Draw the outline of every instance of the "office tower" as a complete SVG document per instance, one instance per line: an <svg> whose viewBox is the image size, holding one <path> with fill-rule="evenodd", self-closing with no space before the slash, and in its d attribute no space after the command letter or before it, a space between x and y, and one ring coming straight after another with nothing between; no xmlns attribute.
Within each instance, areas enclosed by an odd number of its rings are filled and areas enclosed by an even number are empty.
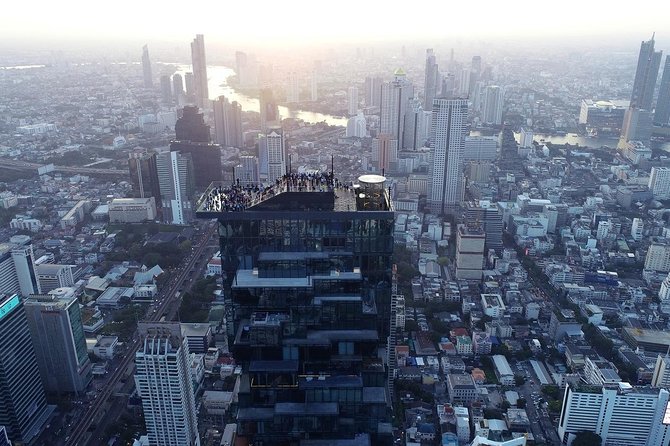
<svg viewBox="0 0 670 446"><path fill-rule="evenodd" d="M143 148L138 148L129 153L128 164L133 193L133 197L142 198L154 197L157 206L160 206L161 200L160 189L156 164L156 153Z"/></svg>
<svg viewBox="0 0 670 446"><path fill-rule="evenodd" d="M346 137L355 137L362 138L367 135L367 126L365 117L363 113L359 112L356 116L351 117L347 120Z"/></svg>
<svg viewBox="0 0 670 446"><path fill-rule="evenodd" d="M311 101L314 102L318 100L318 72L315 68L312 72L310 85Z"/></svg>
<svg viewBox="0 0 670 446"><path fill-rule="evenodd" d="M471 72L470 68L464 67L460 72L458 93L460 97L468 97L470 90L470 86Z"/></svg>
<svg viewBox="0 0 670 446"><path fill-rule="evenodd" d="M200 446L198 430L194 390L189 368L189 356L188 345L185 338L182 334L180 324L172 322L140 322L138 326L141 342L139 350L135 353L135 382L138 394L142 401L149 444L164 446Z"/></svg>
<svg viewBox="0 0 670 446"><path fill-rule="evenodd" d="M260 184L259 163L257 157L244 155L240 157L240 163L234 167L235 183L244 186L255 186Z"/></svg>
<svg viewBox="0 0 670 446"><path fill-rule="evenodd" d="M356 115L358 108L358 87L354 86L350 86L348 89L348 116L350 117Z"/></svg>
<svg viewBox="0 0 670 446"><path fill-rule="evenodd" d="M241 107L237 101L233 101L232 104L223 96L219 96L213 103L215 131L215 142L226 147L234 147L241 148L243 145Z"/></svg>
<svg viewBox="0 0 670 446"><path fill-rule="evenodd" d="M194 96L194 76L192 72L186 72L185 75L184 80L186 92L187 96L191 97Z"/></svg>
<svg viewBox="0 0 670 446"><path fill-rule="evenodd" d="M621 130L621 136L617 147L621 149L625 148L628 142L634 141L638 141L643 144L649 145L651 139L653 123L652 115L650 110L630 107L626 111L624 115L624 119Z"/></svg>
<svg viewBox="0 0 670 446"><path fill-rule="evenodd" d="M46 391L52 393L74 393L79 394L85 391L92 378L91 369L91 363L87 352L87 348L78 300L73 296L60 298L53 295L41 295L28 298L24 303L27 319L41 377Z"/></svg>
<svg viewBox="0 0 670 446"><path fill-rule="evenodd" d="M386 366L383 351L389 336L392 252L394 215L384 177L366 174L355 181L359 186L349 190L339 188L331 173L314 172L311 177L285 179L274 185L276 194L267 194L242 212L220 210L219 199L228 195L222 190L222 196L211 190L202 199L197 217L207 219L218 218L222 266L225 279L229 345L242 370L237 419L239 437L246 443L275 445L284 444L384 444L393 440L380 433L389 421Z"/></svg>
<svg viewBox="0 0 670 446"><path fill-rule="evenodd" d="M520 137L519 146L523 148L532 148L533 146L533 131L522 127L520 130Z"/></svg>
<svg viewBox="0 0 670 446"><path fill-rule="evenodd" d="M9 243L0 243L0 295L20 293L26 296L40 292L39 282L35 273L34 256L30 241L30 237L22 235L12 237Z"/></svg>
<svg viewBox="0 0 670 446"><path fill-rule="evenodd" d="M204 36L201 34L197 34L191 45L191 49L193 72L193 82L195 99L198 106L203 109L207 106L209 106L209 101L208 82L204 40Z"/></svg>
<svg viewBox="0 0 670 446"><path fill-rule="evenodd" d="M366 77L364 86L365 90L365 103L367 107L374 106L381 107L381 91L383 80L381 77Z"/></svg>
<svg viewBox="0 0 670 446"><path fill-rule="evenodd" d="M170 151L157 154L156 161L163 212L163 219L169 223L182 225L188 223L192 217L192 200L195 191L193 162L191 154L187 153L183 154L177 151Z"/></svg>
<svg viewBox="0 0 670 446"><path fill-rule="evenodd" d="M463 161L492 161L496 159L497 155L497 147L498 143L496 137L478 136L465 136L464 141L464 146Z"/></svg>
<svg viewBox="0 0 670 446"><path fill-rule="evenodd" d="M470 202L466 205L465 212L465 217L464 221L469 222L478 222L484 231L485 235L485 252L493 248L499 255L503 248L503 241L502 237L503 229L503 217L496 203L492 203L485 200L480 200L476 202Z"/></svg>
<svg viewBox="0 0 670 446"><path fill-rule="evenodd" d="M198 107L192 106L186 106L181 110L181 114L175 125L175 139L179 141L201 142L208 143L211 141L210 132L210 127L206 124L202 113L199 113Z"/></svg>
<svg viewBox="0 0 670 446"><path fill-rule="evenodd" d="M473 85L472 91L470 95L470 99L472 104L472 111L475 113L481 113L484 102L484 97L485 85L483 81L478 81Z"/></svg>
<svg viewBox="0 0 670 446"><path fill-rule="evenodd" d="M145 88L151 88L153 85L152 72L150 58L149 59L148 45L143 46L142 58L143 80Z"/></svg>
<svg viewBox="0 0 670 446"><path fill-rule="evenodd" d="M273 92L269 87L261 90L259 99L261 132L264 133L271 127L278 126L280 123L280 117L277 103L274 98Z"/></svg>
<svg viewBox="0 0 670 446"><path fill-rule="evenodd" d="M670 439L670 430L665 415L670 395L666 389L635 388L626 383L619 383L619 385L596 386L577 383L566 386L558 428L559 439L565 444L570 444L578 432L585 431L595 432L601 437L603 445L648 446L668 446Z"/></svg>
<svg viewBox="0 0 670 446"><path fill-rule="evenodd" d="M423 109L428 111L432 110L433 99L436 97L438 84L438 65L436 64L436 60L433 49L427 49L426 52L425 73L424 86L424 98Z"/></svg>
<svg viewBox="0 0 670 446"><path fill-rule="evenodd" d="M170 76L166 75L162 75L160 78L161 97L164 104L172 104L172 87L171 83Z"/></svg>
<svg viewBox="0 0 670 446"><path fill-rule="evenodd" d="M649 189L652 194L654 199L661 200L665 200L670 198L670 167L658 167L654 166L651 170L648 185Z"/></svg>
<svg viewBox="0 0 670 446"><path fill-rule="evenodd" d="M501 125L502 121L503 107L504 93L502 88L498 86L486 86L484 93L484 107L482 121L487 124L494 125Z"/></svg>
<svg viewBox="0 0 670 446"><path fill-rule="evenodd" d="M285 142L283 132L280 127L270 127L267 132L263 136L259 142L259 159L262 165L260 167L261 179L269 183L273 183L280 178L286 173L286 153Z"/></svg>
<svg viewBox="0 0 670 446"><path fill-rule="evenodd" d="M172 77L173 90L173 94L175 102L179 105L181 100L185 93L184 88L183 80L181 74L175 73Z"/></svg>
<svg viewBox="0 0 670 446"><path fill-rule="evenodd" d="M385 134L381 134L372 140L373 161L376 161L379 172L388 172L393 164L394 168L397 162L398 142L389 135Z"/></svg>
<svg viewBox="0 0 670 446"><path fill-rule="evenodd" d="M666 55L664 67L659 89L659 90L654 117L654 124L664 126L670 124L670 56Z"/></svg>
<svg viewBox="0 0 670 446"><path fill-rule="evenodd" d="M643 109L651 111L652 107L654 91L656 84L662 56L662 51L654 51L654 36L648 41L643 41L641 44L631 98L630 107L633 108Z"/></svg>
<svg viewBox="0 0 670 446"><path fill-rule="evenodd" d="M299 84L298 77L297 73L292 71L289 74L287 93L287 103L299 103Z"/></svg>
<svg viewBox="0 0 670 446"><path fill-rule="evenodd" d="M458 225L456 237L456 279L481 280L484 261L485 244L486 234L483 229L481 222L467 220L467 223Z"/></svg>
<svg viewBox="0 0 670 446"><path fill-rule="evenodd" d="M426 139L427 130L426 126L424 109L422 108L421 101L415 98L408 100L407 106L407 110L405 114L402 147L402 149L409 150L415 150L423 146Z"/></svg>
<svg viewBox="0 0 670 446"><path fill-rule="evenodd" d="M460 204L463 196L463 157L466 127L466 121L468 110L468 101L463 99L434 99L430 143L434 160L431 165L431 180L429 191L428 201L433 211L439 214L444 214L447 210L451 211Z"/></svg>
<svg viewBox="0 0 670 446"><path fill-rule="evenodd" d="M44 389L41 379L33 346L23 303L17 294L0 296L0 364L0 425L6 428L9 439L13 442L28 444L38 436L53 409L47 406Z"/></svg>
<svg viewBox="0 0 670 446"><path fill-rule="evenodd" d="M47 293L57 288L73 286L75 281L72 272L72 265L54 264L44 264L35 265L35 271L39 284L39 288L42 293Z"/></svg>
<svg viewBox="0 0 670 446"><path fill-rule="evenodd" d="M409 99L414 96L414 91L413 86L406 78L405 72L399 67L394 73L394 80L389 82L383 82L381 90L380 129L380 133L391 135L391 138L402 144L404 127L404 119Z"/></svg>

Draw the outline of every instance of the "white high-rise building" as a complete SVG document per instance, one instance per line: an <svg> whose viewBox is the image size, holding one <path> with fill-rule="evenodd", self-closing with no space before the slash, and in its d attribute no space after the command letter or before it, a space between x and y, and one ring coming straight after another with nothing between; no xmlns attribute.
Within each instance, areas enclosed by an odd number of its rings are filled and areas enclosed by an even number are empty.
<svg viewBox="0 0 670 446"><path fill-rule="evenodd" d="M502 88L498 86L486 86L484 94L484 104L482 120L484 123L494 125L501 125L502 121L503 107L504 93Z"/></svg>
<svg viewBox="0 0 670 446"><path fill-rule="evenodd" d="M471 71L468 67L462 69L460 77L458 92L459 96L464 97L468 97L470 89Z"/></svg>
<svg viewBox="0 0 670 446"><path fill-rule="evenodd" d="M404 130L403 135L402 148L408 150L415 150L421 147L423 147L427 137L428 130L425 125L425 115L421 103L418 99L414 98L408 101L407 108L404 120Z"/></svg>
<svg viewBox="0 0 670 446"><path fill-rule="evenodd" d="M190 154L183 154L177 151L158 153L156 157L156 162L160 191L162 200L163 218L167 221L173 224L185 224L189 222L192 216L193 211L192 206L192 199L194 192L194 176L192 158Z"/></svg>
<svg viewBox="0 0 670 446"><path fill-rule="evenodd" d="M356 116L350 117L347 121L346 137L357 137L361 138L366 136L367 132L366 127L366 120L364 114L360 111Z"/></svg>
<svg viewBox="0 0 670 446"><path fill-rule="evenodd" d="M440 214L459 205L463 196L463 155L465 144L465 138L466 120L468 112L468 101L463 99L434 99L430 143L434 160L431 165L431 180L428 199L432 211Z"/></svg>
<svg viewBox="0 0 670 446"><path fill-rule="evenodd" d="M348 116L353 116L357 114L359 101L358 94L358 87L354 86L350 86L348 89Z"/></svg>
<svg viewBox="0 0 670 446"><path fill-rule="evenodd" d="M660 300L662 304L667 303L670 299L670 273L662 282L659 291L658 295Z"/></svg>
<svg viewBox="0 0 670 446"><path fill-rule="evenodd" d="M142 343L135 356L136 369L135 376L136 387L142 402L149 444L161 446L200 446L198 431L194 390L189 370L189 356L188 345L181 331L180 323L159 323L140 323L138 327Z"/></svg>
<svg viewBox="0 0 670 446"><path fill-rule="evenodd" d="M666 388L670 387L670 358L667 354L663 355L659 354L657 359L652 378L651 385L653 387L662 387Z"/></svg>
<svg viewBox="0 0 670 446"><path fill-rule="evenodd" d="M648 186L655 199L662 200L670 199L670 167L657 167L653 166L651 170Z"/></svg>
<svg viewBox="0 0 670 446"><path fill-rule="evenodd" d="M289 82L287 92L287 103L299 103L299 87L298 76L296 72L289 72Z"/></svg>
<svg viewBox="0 0 670 446"><path fill-rule="evenodd" d="M414 95L414 90L413 85L407 80L405 71L399 68L394 73L394 80L390 82L383 82L381 89L380 128L380 133L391 135L391 138L396 140L400 145L403 140L404 124L404 120L408 102Z"/></svg>
<svg viewBox="0 0 670 446"><path fill-rule="evenodd" d="M638 241L638 240L642 239L643 235L644 225L644 221L640 218L634 218L632 222L631 231L631 236L634 240Z"/></svg>
<svg viewBox="0 0 670 446"><path fill-rule="evenodd" d="M649 246L645 260L645 264L644 269L647 270L666 272L670 271L670 245L663 243L653 243Z"/></svg>
<svg viewBox="0 0 670 446"><path fill-rule="evenodd" d="M533 136L534 136L532 131L525 128L521 128L520 133L520 139L519 146L523 148L532 148L533 146Z"/></svg>
<svg viewBox="0 0 670 446"><path fill-rule="evenodd" d="M597 240L601 240L607 237L612 229L612 223L606 220L603 220L599 222L596 232L596 238Z"/></svg>
<svg viewBox="0 0 670 446"><path fill-rule="evenodd" d="M263 178L269 183L273 183L279 178L283 176L286 172L286 159L285 144L283 132L280 127L269 128L263 140L263 144L260 145L260 150L264 151L261 158L266 162L267 170L267 178ZM261 173L263 173L263 168L261 167Z"/></svg>
<svg viewBox="0 0 670 446"><path fill-rule="evenodd" d="M668 446L670 442L670 427L665 419L666 408L670 399L670 393L665 389L635 388L626 383L604 387L579 384L571 384L566 387L559 421L558 432L562 444L571 445L577 433L584 431L594 432L601 437L603 445L634 446Z"/></svg>

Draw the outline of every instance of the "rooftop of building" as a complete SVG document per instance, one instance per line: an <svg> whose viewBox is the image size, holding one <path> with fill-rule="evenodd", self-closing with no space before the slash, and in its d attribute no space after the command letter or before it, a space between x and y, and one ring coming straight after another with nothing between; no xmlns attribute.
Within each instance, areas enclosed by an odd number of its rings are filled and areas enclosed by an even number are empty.
<svg viewBox="0 0 670 446"><path fill-rule="evenodd" d="M472 376L468 374L448 374L448 380L452 387L469 386L474 387L475 385Z"/></svg>
<svg viewBox="0 0 670 446"><path fill-rule="evenodd" d="M196 213L203 218L219 217L224 214L246 211L332 211L338 212L357 211L393 211L392 202L388 192L384 187L385 177L377 175L362 175L356 184L346 184L341 182L330 173L316 171L311 173L289 173L269 185L228 185L221 182L212 182L196 205Z"/></svg>

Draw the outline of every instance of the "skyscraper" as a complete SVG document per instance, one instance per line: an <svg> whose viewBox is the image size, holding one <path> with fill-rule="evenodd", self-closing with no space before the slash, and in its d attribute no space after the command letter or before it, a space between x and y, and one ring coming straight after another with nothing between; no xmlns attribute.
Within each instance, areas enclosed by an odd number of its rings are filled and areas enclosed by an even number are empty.
<svg viewBox="0 0 670 446"><path fill-rule="evenodd" d="M211 141L210 128L205 122L202 112L200 114L198 107L190 106L185 106L181 111L180 115L175 125L175 139L179 141L201 142L208 143Z"/></svg>
<svg viewBox="0 0 670 446"><path fill-rule="evenodd" d="M24 236L15 236L10 243L0 243L0 295L7 294L21 293L23 295L27 295L39 292L40 289L34 264L34 257L30 241L30 237Z"/></svg>
<svg viewBox="0 0 670 446"><path fill-rule="evenodd" d="M393 139L387 134L381 134L376 138L374 138L372 142L373 160L376 161L379 172L388 172L392 164L397 162L398 142L397 140Z"/></svg>
<svg viewBox="0 0 670 446"><path fill-rule="evenodd" d="M192 219L192 200L195 192L193 163L191 154L183 154L177 151L171 151L169 152L163 152L156 155L156 161L161 198L162 198L163 218L166 221L173 224L186 224Z"/></svg>
<svg viewBox="0 0 670 446"><path fill-rule="evenodd" d="M657 101L654 118L654 123L658 125L666 125L670 124L670 56L666 55Z"/></svg>
<svg viewBox="0 0 670 446"><path fill-rule="evenodd" d="M237 101L233 101L232 105L225 96L221 96L213 102L215 133L215 142L223 146L240 148L243 144L241 109L240 105Z"/></svg>
<svg viewBox="0 0 670 446"><path fill-rule="evenodd" d="M309 177L282 178L275 186L277 194L269 194L241 212L229 212L218 206L230 191L209 189L197 213L200 218L218 218L223 269L226 273L229 345L242 370L237 419L238 436L252 444L352 444L382 444L393 440L381 433L389 421L386 365L379 351L384 349L389 333L391 256L393 248L393 208L382 176L366 175L359 178L355 189L338 188L331 174L315 172Z"/></svg>
<svg viewBox="0 0 670 446"><path fill-rule="evenodd" d="M354 86L350 86L348 89L348 116L350 117L356 115L358 110L358 87Z"/></svg>
<svg viewBox="0 0 670 446"><path fill-rule="evenodd" d="M413 85L407 80L405 71L400 68L394 71L394 80L389 82L383 82L381 90L380 129L380 133L388 134L402 145L404 128L404 119L409 99L414 96L414 92Z"/></svg>
<svg viewBox="0 0 670 446"><path fill-rule="evenodd" d="M374 106L381 107L381 87L384 80L380 77L374 76L376 77L366 77L364 86L365 90L365 103L367 107Z"/></svg>
<svg viewBox="0 0 670 446"><path fill-rule="evenodd" d="M407 110L405 114L404 123L403 140L401 145L402 149L415 150L423 146L427 136L428 131L426 123L426 116L430 112L425 112L421 105L421 100L414 98L408 101L407 106Z"/></svg>
<svg viewBox="0 0 670 446"><path fill-rule="evenodd" d="M47 392L54 393L74 393L79 394L84 392L91 379L91 363L88 356L86 342L78 299L72 295L61 297L48 295L46 296L34 296L26 300L24 304L33 345L35 350L41 378Z"/></svg>
<svg viewBox="0 0 670 446"><path fill-rule="evenodd" d="M161 97L164 104L171 104L173 100L172 97L172 87L169 75L162 75L160 78Z"/></svg>
<svg viewBox="0 0 670 446"><path fill-rule="evenodd" d="M652 107L654 91L658 75L662 55L662 51L654 51L654 36L648 41L643 41L641 44L631 98L630 107L635 108L643 109L651 111Z"/></svg>
<svg viewBox="0 0 670 446"><path fill-rule="evenodd" d="M298 103L300 100L299 96L300 92L299 85L299 81L297 73L292 70L289 74L287 93L287 103Z"/></svg>
<svg viewBox="0 0 670 446"><path fill-rule="evenodd" d="M143 148L138 148L129 153L129 158L128 163L131 183L133 190L133 197L142 198L154 197L157 206L160 206L161 199L156 162L156 153Z"/></svg>
<svg viewBox="0 0 670 446"><path fill-rule="evenodd" d="M269 88L265 88L260 91L259 104L261 132L266 132L270 126L276 126L280 124L280 117L277 103L274 98L273 91Z"/></svg>
<svg viewBox="0 0 670 446"><path fill-rule="evenodd" d="M143 48L142 57L143 79L145 88L152 88L153 84L151 65L150 59L149 57L148 46L144 44Z"/></svg>
<svg viewBox="0 0 670 446"><path fill-rule="evenodd" d="M504 93L502 88L498 86L486 86L484 93L484 103L482 121L487 124L494 125L501 125L503 112Z"/></svg>
<svg viewBox="0 0 670 446"><path fill-rule="evenodd" d="M210 126L205 123L203 115L197 107L187 106L182 109L181 115L177 121L175 127L176 140L170 142L170 150L192 155L191 156L195 176L194 181L195 186L203 190L213 181L220 181L222 177L221 154L221 146L217 144L210 144Z"/></svg>
<svg viewBox="0 0 670 446"><path fill-rule="evenodd" d="M283 130L279 127L270 127L264 137L264 143L261 148L265 152L262 157L259 157L267 163L267 177L263 178L269 183L273 183L280 178L286 173L286 150Z"/></svg>
<svg viewBox="0 0 670 446"><path fill-rule="evenodd" d="M135 355L135 381L138 394L141 399L150 445L171 446L200 446L194 391L189 369L189 356L188 345L182 333L180 324L170 322L162 323L158 322L154 323L140 322L138 328L142 343Z"/></svg>
<svg viewBox="0 0 670 446"><path fill-rule="evenodd" d="M205 106L209 106L209 100L208 83L204 38L203 34L197 34L191 45L191 50L193 70L193 74L194 92L196 103L199 107L204 109Z"/></svg>
<svg viewBox="0 0 670 446"><path fill-rule="evenodd" d="M44 389L39 371L23 304L18 294L12 295L0 295L0 361L0 425L5 426L9 439L13 442L23 442L28 444L38 436L53 409L47 406Z"/></svg>
<svg viewBox="0 0 670 446"><path fill-rule="evenodd" d="M172 78L173 88L173 94L175 102L179 105L181 103L182 97L185 94L183 80L181 74L175 73Z"/></svg>
<svg viewBox="0 0 670 446"><path fill-rule="evenodd" d="M466 121L468 110L468 101L463 99L435 99L433 105L433 113L431 125L431 147L433 155L433 161L431 165L431 181L428 200L433 211L439 214L454 210L461 202L463 195L463 163L464 141L466 129Z"/></svg>
<svg viewBox="0 0 670 446"><path fill-rule="evenodd" d="M244 156L240 156L240 162L234 169L236 183L242 186L254 186L260 184L259 165L258 157L242 155Z"/></svg>
<svg viewBox="0 0 670 446"><path fill-rule="evenodd" d="M424 88L424 98L423 109L428 111L432 109L433 100L436 97L438 85L438 65L436 64L436 60L433 49L427 49L426 52L425 73Z"/></svg>

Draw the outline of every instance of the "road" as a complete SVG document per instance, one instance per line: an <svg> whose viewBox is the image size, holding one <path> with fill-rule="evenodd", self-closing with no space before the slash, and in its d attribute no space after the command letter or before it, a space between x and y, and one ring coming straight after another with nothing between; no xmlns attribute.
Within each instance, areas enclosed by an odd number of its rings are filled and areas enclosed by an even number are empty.
<svg viewBox="0 0 670 446"><path fill-rule="evenodd" d="M132 371L134 367L134 357L140 346L140 338L136 335L128 346L127 353L116 370L112 374L104 388L100 390L92 404L78 420L77 424L73 427L64 444L71 446L87 445L96 446L101 445L104 440L101 436L104 432L104 427L113 417L113 413L107 414L110 410L114 413L115 405L112 397L117 391L117 385L125 374L128 381L132 381ZM179 298L178 290L182 287L182 283L188 279L191 270L196 264L207 247L212 236L216 233L217 225L210 223L203 232L189 257L183 261L180 268L175 272L174 276L160 292L156 301L148 310L146 320L155 322L165 315L168 310L173 314L175 310L174 305Z"/></svg>
<svg viewBox="0 0 670 446"><path fill-rule="evenodd" d="M534 372L532 367L528 361L518 361L514 367L516 373L525 377L527 381L521 386L517 386L517 390L520 396L526 400L526 411L529 417L531 430L536 442L540 444L544 443L549 445L560 444L559 438L555 428L544 405L545 396L541 392L541 385Z"/></svg>
<svg viewBox="0 0 670 446"><path fill-rule="evenodd" d="M54 166L54 171L64 173L91 175L111 175L124 177L128 177L130 173L126 170L112 169L105 169L86 167ZM36 171L41 167L45 167L42 164L4 158L0 158L0 166L16 170L32 170Z"/></svg>

